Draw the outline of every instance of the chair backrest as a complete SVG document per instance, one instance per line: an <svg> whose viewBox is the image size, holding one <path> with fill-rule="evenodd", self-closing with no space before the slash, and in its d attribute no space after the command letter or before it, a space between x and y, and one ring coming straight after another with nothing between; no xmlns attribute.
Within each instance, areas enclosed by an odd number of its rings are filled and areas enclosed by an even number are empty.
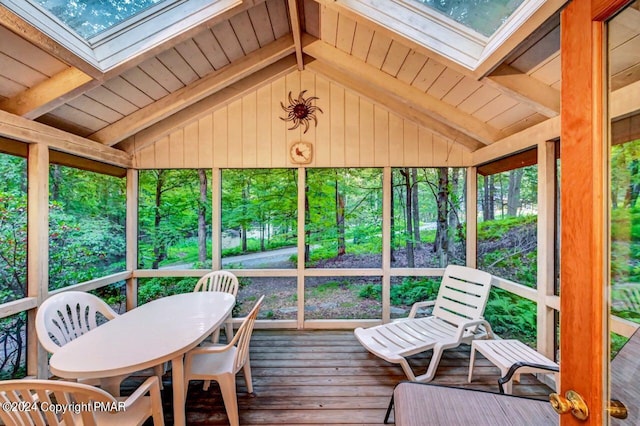
<svg viewBox="0 0 640 426"><path fill-rule="evenodd" d="M464 322L482 318L487 302L491 285L492 275L486 272L471 268L455 265L449 265L445 270L433 311L432 315L457 326Z"/></svg>
<svg viewBox="0 0 640 426"><path fill-rule="evenodd" d="M208 273L201 277L196 284L193 291L195 292L200 291L212 291L225 292L231 294L236 297L239 285L237 277L229 271L220 270Z"/></svg>
<svg viewBox="0 0 640 426"><path fill-rule="evenodd" d="M240 370L244 365L248 359L250 342L251 337L258 314L260 308L263 302L265 296L263 295L256 303L248 315L244 319L237 333L229 344L229 346L236 345L236 350L234 362L234 373Z"/></svg>
<svg viewBox="0 0 640 426"><path fill-rule="evenodd" d="M36 317L36 333L41 344L48 352L53 353L60 347L98 326L99 313L108 321L119 315L99 298L86 292L70 291L54 295L44 301L38 309Z"/></svg>
<svg viewBox="0 0 640 426"><path fill-rule="evenodd" d="M0 417L6 425L18 425L55 426L63 424L67 426L74 425L92 426L97 424L94 414L94 403L101 403L102 407L117 407L117 400L106 391L84 384L63 381L45 380L9 380L0 382L0 402L3 408L0 412ZM64 412L55 413L54 408L67 408Z"/></svg>

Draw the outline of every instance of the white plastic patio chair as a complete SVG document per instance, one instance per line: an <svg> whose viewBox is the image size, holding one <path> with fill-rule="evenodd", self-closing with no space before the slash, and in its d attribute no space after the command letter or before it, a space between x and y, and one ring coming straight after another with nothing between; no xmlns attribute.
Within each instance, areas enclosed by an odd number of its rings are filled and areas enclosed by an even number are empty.
<svg viewBox="0 0 640 426"><path fill-rule="evenodd" d="M114 319L118 314L106 303L101 299L89 293L77 291L67 291L52 296L45 300L37 310L36 319L36 332L39 342L49 353L53 354L61 347L82 335L97 327L103 322ZM106 379L103 383L112 389L115 396L119 395L119 384L128 376L119 376ZM154 373L159 379L161 388L164 365L154 366ZM89 384L98 384L95 380L84 381Z"/></svg>
<svg viewBox="0 0 640 426"><path fill-rule="evenodd" d="M188 383L192 380L204 380L203 390L207 390L211 380L217 381L220 387L230 425L235 426L239 425L239 420L236 387L236 375L242 368L249 395L253 393L253 389L249 355L249 345L255 322L264 298L263 295L256 303L249 314L245 318L233 339L227 345L214 344L196 347L187 353L185 359L185 374L186 390L188 390Z"/></svg>
<svg viewBox="0 0 640 426"><path fill-rule="evenodd" d="M239 284L237 277L231 272L222 270L218 270L206 274L199 279L194 288L193 292L202 291L212 291L225 292L231 294L236 297L238 292ZM232 313L228 317L225 321L225 332L228 342L233 338L233 330ZM217 343L219 339L219 334L220 330L216 329L212 336L212 342Z"/></svg>
<svg viewBox="0 0 640 426"><path fill-rule="evenodd" d="M418 302L413 305L408 318L368 328L357 328L354 332L360 343L371 353L392 363L400 364L409 380L427 382L432 380L435 375L443 350L456 347L463 343L469 344L475 338L494 337L490 325L482 317L488 298L492 276L485 272L463 266L449 265L445 270L436 301ZM416 377L405 357L433 349L432 358L425 374ZM433 306L432 316L416 318L417 310L427 306Z"/></svg>
<svg viewBox="0 0 640 426"><path fill-rule="evenodd" d="M151 416L155 426L164 425L162 404L158 378L152 375L127 398L115 398L104 390L85 384L54 380L9 380L0 382L0 402L3 408L0 412L0 417L5 425L43 425L55 426L59 425L70 426L74 425L97 426L141 425ZM68 408L62 413L55 413L53 407ZM15 407L16 409L7 409L3 407Z"/></svg>

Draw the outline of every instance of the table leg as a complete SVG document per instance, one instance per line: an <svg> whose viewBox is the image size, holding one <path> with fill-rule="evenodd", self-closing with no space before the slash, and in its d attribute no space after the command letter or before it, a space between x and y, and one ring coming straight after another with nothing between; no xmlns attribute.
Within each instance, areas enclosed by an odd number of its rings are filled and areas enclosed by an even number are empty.
<svg viewBox="0 0 640 426"><path fill-rule="evenodd" d="M470 356L470 361L468 375L468 382L471 384L474 365L475 360L476 350L475 346L472 343L472 346Z"/></svg>
<svg viewBox="0 0 640 426"><path fill-rule="evenodd" d="M183 354L171 360L172 362L172 377L173 397L174 419L174 426L185 426L186 422L185 405L185 390L184 375Z"/></svg>

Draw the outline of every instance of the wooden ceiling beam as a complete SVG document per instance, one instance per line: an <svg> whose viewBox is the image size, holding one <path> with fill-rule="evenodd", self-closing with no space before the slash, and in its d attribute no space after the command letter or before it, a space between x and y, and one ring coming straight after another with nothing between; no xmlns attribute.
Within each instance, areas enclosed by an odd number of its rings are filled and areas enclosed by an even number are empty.
<svg viewBox="0 0 640 426"><path fill-rule="evenodd" d="M132 157L127 153L69 133L4 111L0 111L0 137L31 143L45 144L51 149L118 166L128 168L132 168Z"/></svg>
<svg viewBox="0 0 640 426"><path fill-rule="evenodd" d="M301 22L299 13L298 9L297 0L288 0L288 8L294 43L298 70L302 71L304 68L303 52L302 48L301 27Z"/></svg>
<svg viewBox="0 0 640 426"><path fill-rule="evenodd" d="M510 97L514 98L547 117L551 118L560 115L560 104L561 96L559 91L508 65L502 64L482 81L490 85Z"/></svg>
<svg viewBox="0 0 640 426"><path fill-rule="evenodd" d="M0 102L0 109L30 119L34 119L54 109L79 95L84 92L97 86L101 83L75 67L70 67L65 70L38 84L20 93L13 97Z"/></svg>
<svg viewBox="0 0 640 426"><path fill-rule="evenodd" d="M367 82L362 79L351 74L337 69L332 65L323 62L319 60L307 63L307 69L322 75L340 85L357 93L357 94L383 106L401 117L417 124L445 138L455 142L472 152L480 148L485 146L483 143L458 130L451 127L446 124L427 115L403 101L374 85Z"/></svg>
<svg viewBox="0 0 640 426"><path fill-rule="evenodd" d="M294 55L290 55L256 72L202 100L143 130L120 143L117 147L131 153L141 150L177 128L206 114L243 96L253 90L286 75L297 69L297 61Z"/></svg>
<svg viewBox="0 0 640 426"><path fill-rule="evenodd" d="M311 36L303 37L304 52L317 59L349 75L358 76L359 81L369 86L377 89L442 123L463 133L487 146L505 136L501 132L469 114L463 112L451 105L417 89L410 85L320 40L310 41Z"/></svg>
<svg viewBox="0 0 640 426"><path fill-rule="evenodd" d="M215 93L257 71L295 52L295 48L291 34L287 35L212 73L178 90L102 129L90 135L89 139L111 146L195 103Z"/></svg>

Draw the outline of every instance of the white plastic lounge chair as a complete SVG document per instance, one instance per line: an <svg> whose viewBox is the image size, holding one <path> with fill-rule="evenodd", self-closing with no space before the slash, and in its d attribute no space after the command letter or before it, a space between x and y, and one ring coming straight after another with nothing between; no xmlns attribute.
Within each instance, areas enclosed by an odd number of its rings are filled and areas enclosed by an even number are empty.
<svg viewBox="0 0 640 426"><path fill-rule="evenodd" d="M142 425L151 416L155 426L164 425L162 404L158 378L150 377L127 398L115 398L104 390L84 384L54 380L10 380L0 382L0 401L3 407L16 407L16 409L0 409L0 417L5 425L62 425L66 426L79 425L89 426L128 425ZM57 414L53 407L60 408ZM62 412L62 407L67 409Z"/></svg>
<svg viewBox="0 0 640 426"><path fill-rule="evenodd" d="M52 296L43 302L36 313L36 333L39 341L46 351L52 354L56 352L59 348L82 335L99 326L101 322L110 320L119 315L101 299L89 293L77 291L66 291ZM118 376L107 379L103 384L112 389L115 397L119 395L119 385L127 376ZM154 366L154 373L158 378L162 388L162 376L164 372L164 365ZM83 382L89 384L99 384L94 380Z"/></svg>
<svg viewBox="0 0 640 426"><path fill-rule="evenodd" d="M236 375L242 368L249 395L253 393L251 370L249 359L249 345L255 322L264 297L263 295L257 302L243 322L233 339L226 345L215 344L196 347L187 353L185 359L185 382L187 383L192 380L204 380L204 390L208 389L210 380L217 381L220 387L229 421L231 426L239 426L239 419L236 388Z"/></svg>
<svg viewBox="0 0 640 426"><path fill-rule="evenodd" d="M231 294L236 297L238 292L239 284L237 277L229 271L217 270L206 274L199 279L194 288L193 292L202 291L212 291L225 292ZM231 341L233 334L233 327L232 316L230 313L229 316L225 321L225 331L227 342ZM216 329L212 336L212 343L218 343L220 329Z"/></svg>
<svg viewBox="0 0 640 426"><path fill-rule="evenodd" d="M456 347L463 343L469 344L475 338L493 338L490 325L482 317L488 299L492 276L485 272L463 266L449 265L445 270L436 301L414 303L408 318L369 328L357 328L354 332L358 340L368 351L389 362L400 364L409 380L427 382L432 380L436 372L443 350ZM434 351L426 373L419 376L415 375L405 357L425 351L430 349ZM432 316L416 319L417 309L433 305Z"/></svg>

